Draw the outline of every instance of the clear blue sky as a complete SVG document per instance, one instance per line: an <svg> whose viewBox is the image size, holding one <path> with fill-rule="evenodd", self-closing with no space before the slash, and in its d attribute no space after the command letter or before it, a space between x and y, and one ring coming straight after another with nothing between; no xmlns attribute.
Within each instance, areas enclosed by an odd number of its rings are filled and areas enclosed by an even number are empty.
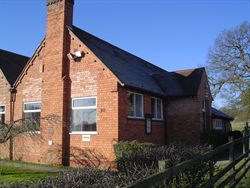
<svg viewBox="0 0 250 188"><path fill-rule="evenodd" d="M193 68L206 62L207 51L209 47L212 47L216 36L224 29L229 29L234 27L245 21L249 21L250 17L250 0L75 0L74 13L74 25L79 27L138 56L169 71L181 69ZM31 56L40 42L43 38L45 34L46 21L46 0L0 0L0 48L29 56Z"/></svg>

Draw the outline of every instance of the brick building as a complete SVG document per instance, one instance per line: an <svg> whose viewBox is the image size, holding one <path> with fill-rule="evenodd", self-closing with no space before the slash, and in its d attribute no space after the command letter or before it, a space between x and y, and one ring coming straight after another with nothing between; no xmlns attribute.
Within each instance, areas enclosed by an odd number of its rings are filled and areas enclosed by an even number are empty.
<svg viewBox="0 0 250 188"><path fill-rule="evenodd" d="M40 131L32 134L23 134L13 139L13 144L7 143L0 145L0 157L8 157L11 153L14 159L42 163L61 163L65 165L79 165L88 162L97 165L114 159L113 145L121 140L138 140L142 142L151 142L161 145L176 141L188 144L196 144L202 142L210 130L211 122L211 103L212 99L209 88L206 73L204 68L185 70L173 72L169 72L158 67L86 32L73 25L73 10L74 0L47 0L47 24L45 37L30 59L4 50L0 50L0 80L0 113L1 121L8 122L23 118L37 119L51 115L58 117L54 123L41 119L40 124Z"/></svg>
<svg viewBox="0 0 250 188"><path fill-rule="evenodd" d="M220 132L227 132L232 131L232 127L231 122L232 120L233 122L234 118L228 115L221 111L217 110L217 109L212 107L212 129Z"/></svg>

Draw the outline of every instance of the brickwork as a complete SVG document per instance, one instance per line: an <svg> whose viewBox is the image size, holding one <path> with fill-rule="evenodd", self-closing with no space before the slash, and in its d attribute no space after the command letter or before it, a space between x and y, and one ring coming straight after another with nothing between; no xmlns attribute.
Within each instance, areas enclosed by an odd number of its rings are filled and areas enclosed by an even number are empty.
<svg viewBox="0 0 250 188"><path fill-rule="evenodd" d="M17 91L14 109L14 120L18 120L23 118L23 106L24 102L28 102L41 101L41 96L42 74L43 74L42 70L44 54L44 48L42 47L33 58L32 63L31 62L25 71L23 76L20 80L17 86ZM14 142L13 146L14 152L14 159L19 160L29 161L36 162L41 162L40 156L42 155L42 149L44 144L42 134L34 134L31 136L28 134L24 134L14 138Z"/></svg>
<svg viewBox="0 0 250 188"><path fill-rule="evenodd" d="M10 119L9 120L10 116L9 112L10 106L10 90L9 92L10 87L7 80L6 79L1 70L0 71L0 105L5 105L6 112L5 113L5 122L8 123ZM0 159L1 157L5 158L9 157L9 144L7 143L5 144L0 144Z"/></svg>
<svg viewBox="0 0 250 188"><path fill-rule="evenodd" d="M117 91L118 80L100 61L89 49L72 34L71 35L71 52L74 52L74 50L80 50L85 54L81 61L75 62L72 59L70 62L71 94L71 98L87 97L92 96L97 96L97 134L91 135L90 141L86 142L82 141L82 134L70 134L70 147L71 164L77 165L81 164L85 162L88 157L91 161L97 162L98 160L107 161L113 161L114 159L113 144L117 142L118 138L118 89ZM95 165L99 165L98 163Z"/></svg>
<svg viewBox="0 0 250 188"><path fill-rule="evenodd" d="M145 131L145 119L138 120L136 119L132 119L128 118L127 111L127 95L128 91L134 92L132 91L134 90L130 90L123 87L119 87L119 136L119 140L137 140L141 142L152 142L156 144L161 145L165 144L166 137L165 136L165 121L152 121L152 133L150 134L146 134ZM151 99L152 95L145 93L141 92L144 96L144 114L151 114Z"/></svg>
<svg viewBox="0 0 250 188"><path fill-rule="evenodd" d="M169 98L167 102L167 126L168 138L169 142L181 142L187 144L199 144L201 141L201 136L203 133L203 109L203 103L205 99L205 91L204 89L207 83L207 78L204 73L197 96L181 98ZM209 107L208 115L211 117L211 104L212 100L210 92L208 98L210 106Z"/></svg>

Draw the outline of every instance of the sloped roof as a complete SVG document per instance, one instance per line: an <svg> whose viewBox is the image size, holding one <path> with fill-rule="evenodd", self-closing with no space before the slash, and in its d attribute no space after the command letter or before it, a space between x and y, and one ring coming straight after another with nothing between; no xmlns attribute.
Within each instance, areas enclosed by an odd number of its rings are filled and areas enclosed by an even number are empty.
<svg viewBox="0 0 250 188"><path fill-rule="evenodd" d="M29 59L29 57L28 57L11 52L0 49L0 68L5 76L10 85L13 85L16 80L20 74L22 70L28 61Z"/></svg>
<svg viewBox="0 0 250 188"><path fill-rule="evenodd" d="M172 72L166 72L162 74L156 74L152 75L152 76L160 86L161 88L164 92L166 96L172 97L189 96L193 96L197 95L201 80L203 75L205 71L205 68L199 68L195 69L183 70Z"/></svg>
<svg viewBox="0 0 250 188"><path fill-rule="evenodd" d="M123 50L105 41L94 36L89 33L78 28L74 26L70 29L93 53L112 71L122 83L128 86L144 90L161 95L164 95L164 93L159 86L151 76L153 74L162 74L166 72L166 71L140 58L135 56L130 53Z"/></svg>
<svg viewBox="0 0 250 188"><path fill-rule="evenodd" d="M217 110L217 109L212 107L212 114L215 118L216 117L224 119L231 121L235 120L234 119L234 118L228 115L221 111Z"/></svg>

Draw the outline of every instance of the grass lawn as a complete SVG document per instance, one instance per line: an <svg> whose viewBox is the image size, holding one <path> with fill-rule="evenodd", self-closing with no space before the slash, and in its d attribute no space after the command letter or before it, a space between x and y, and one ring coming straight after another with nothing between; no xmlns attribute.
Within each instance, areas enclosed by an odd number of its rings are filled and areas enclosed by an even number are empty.
<svg viewBox="0 0 250 188"><path fill-rule="evenodd" d="M248 173L246 175L240 182L236 187L239 188L246 188L250 187L250 171L248 171Z"/></svg>
<svg viewBox="0 0 250 188"><path fill-rule="evenodd" d="M35 181L48 177L54 176L58 175L56 173L34 170L19 168L14 167L0 166L0 184L2 184L7 183L5 184L12 183L22 183L28 181Z"/></svg>

